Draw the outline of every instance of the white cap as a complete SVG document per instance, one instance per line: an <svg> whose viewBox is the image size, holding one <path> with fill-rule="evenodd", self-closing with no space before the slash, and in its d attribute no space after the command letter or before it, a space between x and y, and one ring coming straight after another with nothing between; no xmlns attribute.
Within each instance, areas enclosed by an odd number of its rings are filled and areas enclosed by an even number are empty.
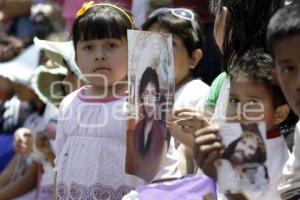
<svg viewBox="0 0 300 200"><path fill-rule="evenodd" d="M32 88L31 83L31 79L39 63L40 57L40 48L34 45L32 45L27 48L15 58L12 60L6 62L0 63L0 76L6 77L7 78L13 82L17 83L22 84L30 88Z"/></svg>
<svg viewBox="0 0 300 200"><path fill-rule="evenodd" d="M75 52L74 48L73 43L72 41L62 42L57 42L45 40L41 40L35 37L34 39L34 43L43 50L44 50L49 59L50 59L57 64L64 67L67 67L65 63L66 62L71 71L75 73L77 77L78 77L83 80L85 80L85 79L77 65L75 61Z"/></svg>

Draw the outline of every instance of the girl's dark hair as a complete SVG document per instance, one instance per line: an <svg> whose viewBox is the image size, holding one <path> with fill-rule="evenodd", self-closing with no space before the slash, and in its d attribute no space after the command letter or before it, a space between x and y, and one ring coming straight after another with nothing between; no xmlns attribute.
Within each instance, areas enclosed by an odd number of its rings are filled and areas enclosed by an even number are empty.
<svg viewBox="0 0 300 200"><path fill-rule="evenodd" d="M155 88L157 93L161 92L160 91L160 89L158 75L155 69L151 68L152 67L147 67L145 71L143 73L140 81L139 92L139 97L142 103L142 94L145 88L148 84L148 83L152 83L153 84Z"/></svg>
<svg viewBox="0 0 300 200"><path fill-rule="evenodd" d="M223 46L223 65L226 72L228 72L230 63L232 62L234 58L242 56L246 51L252 48L260 48L267 49L266 44L266 38L265 40L267 26L270 19L275 12L284 5L284 0L211 0L211 8L212 12L217 13L225 6L228 10L228 14L226 19L225 26Z"/></svg>
<svg viewBox="0 0 300 200"><path fill-rule="evenodd" d="M128 14L127 16L119 10L112 6L102 5L97 5L90 8L82 15L77 18L74 23L72 29L72 37L75 49L77 44L79 40L88 40L108 38L115 38L119 39L123 38L127 38L127 29L134 29L132 23L133 20L131 14L127 11L119 6L118 7ZM130 20L128 17L131 17L131 21Z"/></svg>
<svg viewBox="0 0 300 200"><path fill-rule="evenodd" d="M189 55L192 56L193 51L196 49L203 49L204 43L204 36L202 23L200 21L199 17L197 13L190 9L187 10L189 10L193 13L194 17L194 19L190 20L184 19L173 15L171 11L151 16L146 20L142 26L142 30L148 30L154 23L158 23L159 27L163 28L167 30L171 33L176 35L180 37L184 43L186 49ZM198 69L199 62L197 66L192 70L192 74L194 74L198 71L197 67Z"/></svg>

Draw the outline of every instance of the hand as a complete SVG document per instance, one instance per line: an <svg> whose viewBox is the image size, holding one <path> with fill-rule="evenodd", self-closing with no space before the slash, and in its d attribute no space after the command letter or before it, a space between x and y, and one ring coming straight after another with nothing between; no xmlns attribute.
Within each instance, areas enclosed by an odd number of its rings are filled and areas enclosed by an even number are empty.
<svg viewBox="0 0 300 200"><path fill-rule="evenodd" d="M44 133L40 132L41 133L36 134L35 140L37 149L43 153L45 157L49 157L47 156L52 153L51 147L49 139Z"/></svg>
<svg viewBox="0 0 300 200"><path fill-rule="evenodd" d="M212 178L216 181L216 174L215 161L217 161L220 157L221 153L220 152L223 147L221 141L221 140L218 134L218 129L211 125L210 125L195 132L194 137L193 155L197 165L201 168L204 173Z"/></svg>
<svg viewBox="0 0 300 200"><path fill-rule="evenodd" d="M16 130L14 136L14 143L15 151L20 154L27 155L29 155L32 151L32 142L33 144L32 134L29 129L25 128L20 128Z"/></svg>
<svg viewBox="0 0 300 200"><path fill-rule="evenodd" d="M195 134L196 131L209 125L209 123L207 119L202 115L202 113L195 111L197 110L187 109L181 109L175 111L175 117L177 125L180 126L182 131L186 133L193 134Z"/></svg>

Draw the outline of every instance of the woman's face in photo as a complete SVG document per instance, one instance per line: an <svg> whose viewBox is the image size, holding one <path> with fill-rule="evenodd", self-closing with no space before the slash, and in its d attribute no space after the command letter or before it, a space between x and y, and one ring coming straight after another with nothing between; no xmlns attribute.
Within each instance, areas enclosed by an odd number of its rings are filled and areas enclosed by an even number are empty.
<svg viewBox="0 0 300 200"><path fill-rule="evenodd" d="M258 146L257 147L257 142L255 137L247 136L249 137L243 137L237 144L235 149L235 153L234 153L236 156L239 155L244 157L245 158L249 159L254 155L256 151Z"/></svg>
<svg viewBox="0 0 300 200"><path fill-rule="evenodd" d="M155 87L153 83L148 83L145 88L142 94L141 93L143 108L144 112L146 116L145 117L149 119L153 119L155 115L156 111L156 101L157 103L156 97L157 92Z"/></svg>

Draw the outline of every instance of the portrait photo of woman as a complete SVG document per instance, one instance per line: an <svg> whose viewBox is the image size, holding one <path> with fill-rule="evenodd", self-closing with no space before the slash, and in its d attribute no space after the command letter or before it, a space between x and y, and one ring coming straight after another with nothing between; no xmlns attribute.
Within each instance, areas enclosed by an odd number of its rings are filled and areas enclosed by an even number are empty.
<svg viewBox="0 0 300 200"><path fill-rule="evenodd" d="M143 119L138 122L135 128L134 133L134 146L140 156L144 157L148 157L155 152L160 153L163 143L164 136L162 127L158 117L158 106L160 98L159 87L159 83L158 76L155 70L150 67L148 67L144 72L141 78L139 92L141 110L143 115Z"/></svg>
<svg viewBox="0 0 300 200"><path fill-rule="evenodd" d="M172 108L174 96L174 71L171 35L163 33L148 32L142 31L129 31L128 37L131 38L128 43L129 49L128 60L129 64L128 79L130 86L128 100L128 115L130 119L128 121L127 134L126 164L125 169L127 173L137 176L147 182L151 182L159 179L160 169L168 158L166 157L171 141L171 135L166 123L168 117L172 116Z"/></svg>

